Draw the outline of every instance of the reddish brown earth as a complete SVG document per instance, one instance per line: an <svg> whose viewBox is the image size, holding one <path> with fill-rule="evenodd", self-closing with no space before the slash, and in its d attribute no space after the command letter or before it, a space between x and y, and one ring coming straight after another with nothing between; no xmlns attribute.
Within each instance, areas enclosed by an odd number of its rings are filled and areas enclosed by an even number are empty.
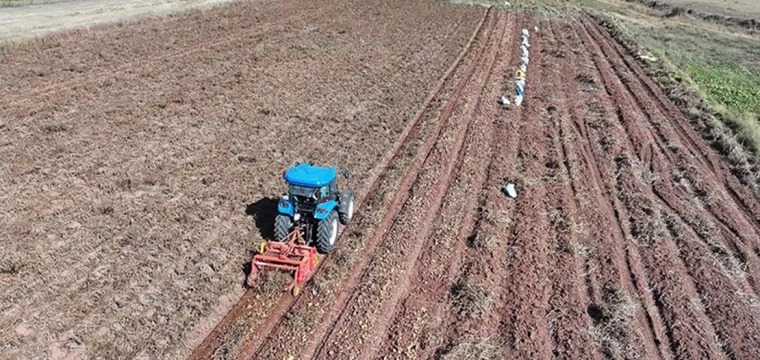
<svg viewBox="0 0 760 360"><path fill-rule="evenodd" d="M424 2L348 2L333 0L307 3L270 1L139 23L116 31L59 36L4 52L1 138L3 215L2 294L1 347L9 357L186 357L195 358L440 359L753 359L760 350L760 203L750 188L742 184L630 55L590 18L576 13L545 21L525 14ZM293 161L308 158L350 169L361 206L353 223L343 230L339 247L321 262L319 270L298 298L280 293L273 273L243 292L243 267L259 239L270 237L274 197L283 187L277 173ZM523 27L532 31L526 100L520 108L503 109L495 99L511 91ZM154 32L177 33L177 46L161 47ZM508 181L517 184L518 198L508 198L500 190ZM120 54L103 60L96 52Z"/></svg>
<svg viewBox="0 0 760 360"><path fill-rule="evenodd" d="M0 355L4 359L72 357L134 358L180 358L189 354L242 295L245 266L258 242L270 236L276 196L284 189L279 172L296 161L308 159L349 169L354 175L348 183L363 198L386 154L467 42L485 9L460 7L433 2L400 2L348 3L340 1L260 1L132 24L56 35L32 43L3 49L0 70L0 229ZM268 312L262 305L254 310Z"/></svg>

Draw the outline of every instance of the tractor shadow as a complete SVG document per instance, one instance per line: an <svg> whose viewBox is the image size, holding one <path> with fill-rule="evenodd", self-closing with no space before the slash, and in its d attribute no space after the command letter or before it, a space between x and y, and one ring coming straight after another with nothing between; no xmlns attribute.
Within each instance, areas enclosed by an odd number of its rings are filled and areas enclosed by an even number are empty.
<svg viewBox="0 0 760 360"><path fill-rule="evenodd" d="M256 201L256 202L249 204L246 209L246 214L253 217L255 224L259 231L261 237L266 240L270 240L274 238L274 223L277 212L278 199L265 197Z"/></svg>
<svg viewBox="0 0 760 360"><path fill-rule="evenodd" d="M265 197L247 205L245 212L249 216L253 217L255 224L259 231L261 237L265 240L270 240L274 238L274 221L277 214L277 209L278 199ZM258 253L257 249L249 249L248 254L247 261L242 264L242 269L245 275L243 282L243 287L248 288L246 281L251 271L251 258Z"/></svg>

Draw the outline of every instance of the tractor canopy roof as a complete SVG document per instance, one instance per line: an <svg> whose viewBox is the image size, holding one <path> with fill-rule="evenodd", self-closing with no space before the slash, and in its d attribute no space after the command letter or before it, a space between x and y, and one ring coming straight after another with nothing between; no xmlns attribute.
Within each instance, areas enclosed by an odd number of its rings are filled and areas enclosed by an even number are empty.
<svg viewBox="0 0 760 360"><path fill-rule="evenodd" d="M329 184L335 180L337 171L335 167L317 167L306 163L302 163L288 169L284 174L284 178L289 184L294 185L314 188L324 186Z"/></svg>

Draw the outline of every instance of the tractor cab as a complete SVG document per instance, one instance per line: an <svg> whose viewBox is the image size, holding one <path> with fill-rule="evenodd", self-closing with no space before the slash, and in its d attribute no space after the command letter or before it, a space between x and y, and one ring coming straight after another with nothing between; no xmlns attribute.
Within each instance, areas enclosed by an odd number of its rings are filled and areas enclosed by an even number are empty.
<svg viewBox="0 0 760 360"><path fill-rule="evenodd" d="M275 220L275 237L279 240L286 238L294 229L299 229L307 242L314 242L319 252L326 253L334 247L338 232L338 221L346 225L350 222L353 215L353 193L349 190L340 192L337 185L337 170L333 167L321 167L306 163L300 163L286 170L283 175L288 187L287 192L283 194L278 204L278 214ZM348 172L343 174L348 179Z"/></svg>

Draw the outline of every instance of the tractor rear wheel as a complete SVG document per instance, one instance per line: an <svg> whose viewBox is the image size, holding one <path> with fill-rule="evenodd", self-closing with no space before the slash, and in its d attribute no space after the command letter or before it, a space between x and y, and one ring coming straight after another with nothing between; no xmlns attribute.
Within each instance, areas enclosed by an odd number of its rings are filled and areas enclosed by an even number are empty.
<svg viewBox="0 0 760 360"><path fill-rule="evenodd" d="M319 222L317 228L317 235L316 247L319 253L329 253L334 247L337 241L338 233L338 214L333 210L327 217Z"/></svg>
<svg viewBox="0 0 760 360"><path fill-rule="evenodd" d="M276 241L281 241L289 235L291 231L292 225L293 227L293 222L290 216L283 214L278 214L275 219L274 230L274 236Z"/></svg>

